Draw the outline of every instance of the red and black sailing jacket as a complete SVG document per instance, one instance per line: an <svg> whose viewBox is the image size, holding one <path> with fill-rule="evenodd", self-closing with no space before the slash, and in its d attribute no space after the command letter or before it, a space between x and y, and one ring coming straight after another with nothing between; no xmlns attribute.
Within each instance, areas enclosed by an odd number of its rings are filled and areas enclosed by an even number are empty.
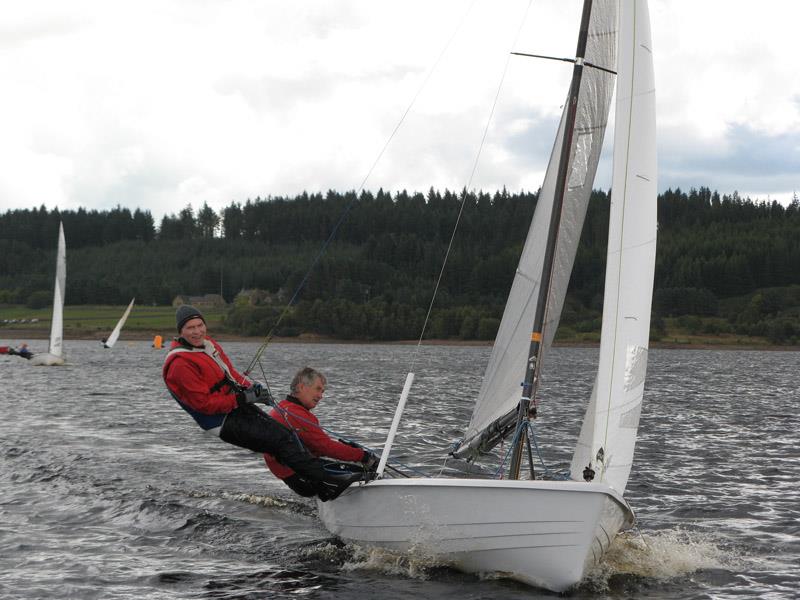
<svg viewBox="0 0 800 600"><path fill-rule="evenodd" d="M162 375L168 390L181 407L188 412L205 431L221 426L226 415L234 409L237 405L233 382L248 388L252 383L237 371L218 343L209 337L205 338L203 348L194 347L178 340L173 340L162 370Z"/></svg>
<svg viewBox="0 0 800 600"><path fill-rule="evenodd" d="M302 405L298 399L290 395L268 414L278 422L291 428L295 431L307 450L316 457L323 456L339 460L354 462L361 462L365 457L365 451L340 442L328 436L320 426L317 417ZM294 474L293 470L279 462L271 454L265 453L264 458L269 469L277 478L284 479Z"/></svg>

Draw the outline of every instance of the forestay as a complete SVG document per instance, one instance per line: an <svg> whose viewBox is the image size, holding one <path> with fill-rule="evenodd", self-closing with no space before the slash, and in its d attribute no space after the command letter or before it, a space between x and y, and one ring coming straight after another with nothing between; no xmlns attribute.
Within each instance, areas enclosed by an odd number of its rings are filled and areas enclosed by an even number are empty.
<svg viewBox="0 0 800 600"><path fill-rule="evenodd" d="M634 39L621 39L618 73L610 222L599 367L594 387L571 466L572 479L581 480L584 467L591 466L595 473L595 480L604 482L623 494L630 471L639 420L647 362L650 315L656 247L656 189L655 96L649 18L646 2L623 2L620 15L621 31Z"/></svg>
<svg viewBox="0 0 800 600"><path fill-rule="evenodd" d="M492 353L465 437L467 441L479 434L497 419L516 410L521 397L521 388L530 346L530 337L536 306L559 165L567 107L565 102L565 108L531 225L515 276ZM560 229L557 242L544 331L544 355L552 342L560 317L601 151L613 91L614 77L612 73L594 68L585 68L581 83ZM617 26L616 3L611 0L594 1L588 31L586 62L613 70L615 65Z"/></svg>

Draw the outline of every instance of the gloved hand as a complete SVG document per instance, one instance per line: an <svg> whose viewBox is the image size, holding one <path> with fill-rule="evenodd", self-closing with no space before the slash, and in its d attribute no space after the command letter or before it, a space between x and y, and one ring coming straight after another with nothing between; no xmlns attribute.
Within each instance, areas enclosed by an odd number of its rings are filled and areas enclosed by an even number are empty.
<svg viewBox="0 0 800 600"><path fill-rule="evenodd" d="M364 455L361 461L365 469L369 471L376 471L380 461L380 457L372 452L365 449Z"/></svg>
<svg viewBox="0 0 800 600"><path fill-rule="evenodd" d="M243 405L252 404L264 401L261 397L262 388L255 385L241 390L236 393L237 405L241 406Z"/></svg>
<svg viewBox="0 0 800 600"><path fill-rule="evenodd" d="M239 391L236 395L238 405L260 403L273 406L275 405L274 399L266 386L257 381L252 384L252 386Z"/></svg>
<svg viewBox="0 0 800 600"><path fill-rule="evenodd" d="M253 387L256 391L259 398L261 402L267 405L273 406L277 405L268 387L260 382L254 380Z"/></svg>

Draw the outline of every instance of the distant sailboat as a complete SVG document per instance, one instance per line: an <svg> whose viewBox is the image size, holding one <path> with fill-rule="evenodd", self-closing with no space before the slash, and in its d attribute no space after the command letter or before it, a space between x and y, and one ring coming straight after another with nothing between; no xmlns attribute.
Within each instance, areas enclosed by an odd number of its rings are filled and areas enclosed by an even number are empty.
<svg viewBox="0 0 800 600"><path fill-rule="evenodd" d="M103 343L104 348L112 348L120 336L121 330L125 323L131 311L135 301L135 297L130 303L110 335Z"/></svg>
<svg viewBox="0 0 800 600"><path fill-rule="evenodd" d="M63 311L65 296L66 268L66 249L63 223L60 223L59 230L56 271L54 290L54 297L51 324L50 341L48 353L35 354L30 360L30 364L41 366L50 366L63 365L65 361L63 353Z"/></svg>

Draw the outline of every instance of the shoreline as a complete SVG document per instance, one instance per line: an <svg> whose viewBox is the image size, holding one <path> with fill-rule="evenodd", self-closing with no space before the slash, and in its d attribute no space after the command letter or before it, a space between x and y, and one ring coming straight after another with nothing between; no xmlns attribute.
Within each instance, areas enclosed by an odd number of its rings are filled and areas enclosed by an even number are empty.
<svg viewBox="0 0 800 600"><path fill-rule="evenodd" d="M800 346L748 343L739 343L700 341L696 342L660 341L651 341L648 347L656 349L734 350L781 351L800 351ZM344 340L313 334L303 334L295 337L273 337L271 343L309 344L416 345L418 340L373 341L357 340ZM49 331L41 329L0 328L0 340L49 340ZM423 340L422 345L435 346L476 347L491 347L494 341L435 339ZM76 340L101 342L104 336L101 332L85 330L65 331L64 341ZM266 338L259 336L246 336L224 333L212 333L213 338L222 342L259 342ZM138 330L124 330L119 341L151 341L155 335ZM554 343L554 347L599 348L599 342L583 341L564 341ZM165 346L174 337L170 331L168 334L157 334L163 336Z"/></svg>

